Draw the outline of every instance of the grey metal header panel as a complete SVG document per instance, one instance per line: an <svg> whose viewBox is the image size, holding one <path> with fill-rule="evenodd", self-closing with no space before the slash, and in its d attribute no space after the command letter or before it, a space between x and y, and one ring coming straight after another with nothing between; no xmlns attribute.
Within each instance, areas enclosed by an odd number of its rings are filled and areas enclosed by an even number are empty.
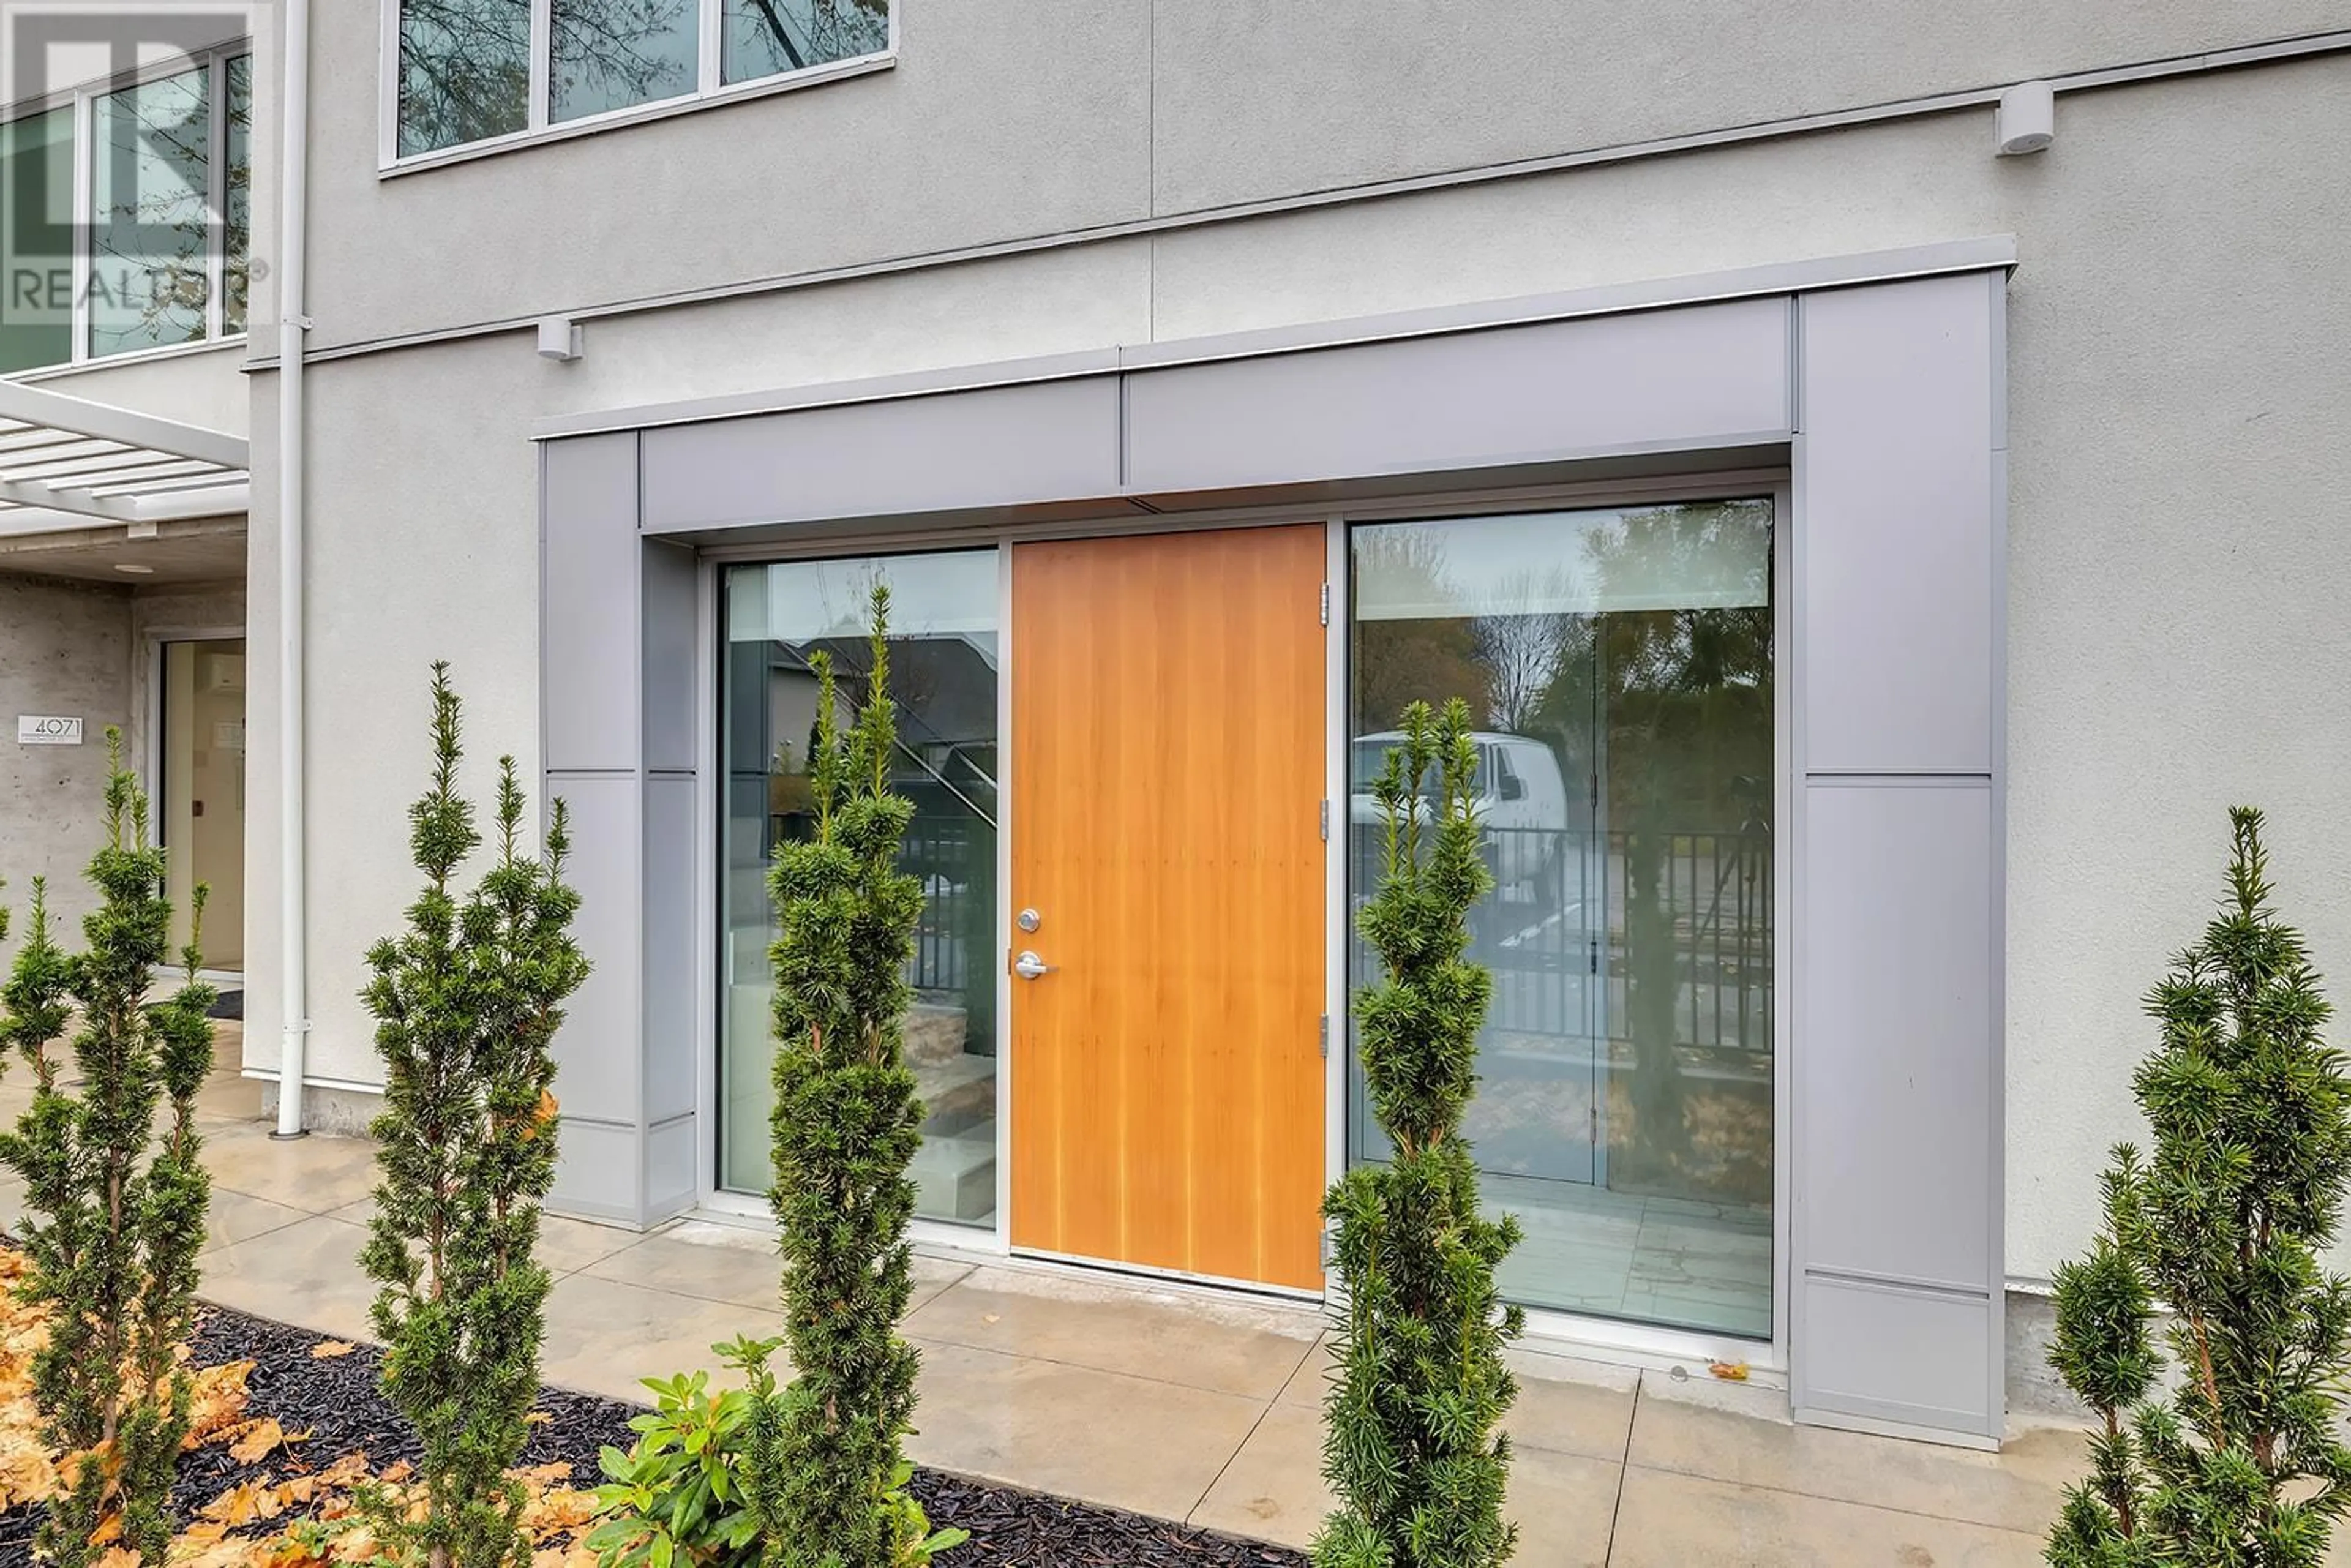
<svg viewBox="0 0 2351 1568"><path fill-rule="evenodd" d="M1788 303L1766 298L1628 316L1548 323L1145 371L1127 376L1127 488L1145 493L1503 466L1580 454L1617 453L1635 445L1701 448L1786 438L1792 428Z"/></svg>
<svg viewBox="0 0 2351 1568"><path fill-rule="evenodd" d="M1796 293L1949 274L2012 268L2018 262L2014 235L1989 235L1898 248L1336 320L705 398L551 416L534 422L532 438L541 440L1093 376L1531 324Z"/></svg>
<svg viewBox="0 0 2351 1568"><path fill-rule="evenodd" d="M1628 455L1784 447L1793 433L1792 303L1771 298L1565 320L654 427L642 433L643 532L716 543L724 530L1018 514L1070 504L1174 509L1209 498L1367 479L1486 476Z"/></svg>

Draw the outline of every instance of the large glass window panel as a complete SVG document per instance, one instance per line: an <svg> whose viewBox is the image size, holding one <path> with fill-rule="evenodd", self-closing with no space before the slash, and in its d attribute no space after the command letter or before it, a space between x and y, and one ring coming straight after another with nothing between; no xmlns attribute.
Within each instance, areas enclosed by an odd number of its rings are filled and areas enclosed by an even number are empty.
<svg viewBox="0 0 2351 1568"><path fill-rule="evenodd" d="M252 57L233 57L225 64L224 149L225 160L223 203L225 233L223 331L233 335L247 329L251 244L252 173L251 141L253 107Z"/></svg>
<svg viewBox="0 0 2351 1568"><path fill-rule="evenodd" d="M1478 807L1495 888L1472 914L1471 956L1494 973L1493 1004L1480 1037L1479 1089L1464 1119L1490 1207L1518 1215L1527 1237L1501 1270L1506 1293L1528 1304L1763 1339L1771 1333L1774 1038L1772 1030L1774 723L1770 501L1745 499L1625 509L1570 511L1364 526L1353 531L1351 907L1371 896L1378 869L1378 809L1368 789L1406 703L1463 697L1478 731ZM1359 1058L1351 1056L1350 1157L1376 1162L1388 1153L1365 1104ZM1375 959L1357 934L1351 944L1351 983L1375 980Z"/></svg>
<svg viewBox="0 0 2351 1568"><path fill-rule="evenodd" d="M66 362L72 358L72 302L74 281L73 110L67 107L0 125L0 373Z"/></svg>
<svg viewBox="0 0 2351 1568"><path fill-rule="evenodd" d="M892 589L891 685L900 743L892 785L915 804L902 864L923 883L925 901L909 975L916 998L905 1030L905 1051L925 1105L925 1142L914 1166L922 1216L977 1225L994 1223L997 1161L997 920L998 568L993 550L729 568L726 581L726 642L722 695L726 790L723 859L720 1185L734 1190L763 1193L770 1185L772 946L778 932L765 878L777 845L811 831L809 753L818 716L812 655L830 653L840 685L841 724L852 722L868 669L867 595L877 578Z"/></svg>
<svg viewBox="0 0 2351 1568"><path fill-rule="evenodd" d="M200 340L206 336L212 241L209 181L211 120L209 71L202 67L101 96L94 100L92 269L89 283L89 353L96 356Z"/></svg>
<svg viewBox="0 0 2351 1568"><path fill-rule="evenodd" d="M558 122L691 93L698 84L699 0L553 0L549 119Z"/></svg>
<svg viewBox="0 0 2351 1568"><path fill-rule="evenodd" d="M400 0L400 48L396 145L399 156L411 156L523 131L528 123L531 0Z"/></svg>
<svg viewBox="0 0 2351 1568"><path fill-rule="evenodd" d="M883 51L889 44L889 0L722 0L722 78L730 85Z"/></svg>

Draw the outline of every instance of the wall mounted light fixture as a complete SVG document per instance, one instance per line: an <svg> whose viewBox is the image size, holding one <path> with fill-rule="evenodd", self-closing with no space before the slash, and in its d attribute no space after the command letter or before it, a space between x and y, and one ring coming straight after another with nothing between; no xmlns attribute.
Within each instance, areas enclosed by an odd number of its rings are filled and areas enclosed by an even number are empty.
<svg viewBox="0 0 2351 1568"><path fill-rule="evenodd" d="M2050 83L2037 80L2017 84L2002 93L1998 105L1996 132L1999 156L2018 156L2043 152L2053 143L2054 135L2054 94Z"/></svg>

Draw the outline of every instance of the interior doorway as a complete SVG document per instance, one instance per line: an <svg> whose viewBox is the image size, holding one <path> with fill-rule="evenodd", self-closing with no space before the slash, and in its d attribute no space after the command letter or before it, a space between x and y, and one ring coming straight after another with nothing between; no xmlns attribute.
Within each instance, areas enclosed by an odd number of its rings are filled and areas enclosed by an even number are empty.
<svg viewBox="0 0 2351 1568"><path fill-rule="evenodd" d="M159 840L169 851L168 894L172 907L174 950L190 939L193 888L201 883L209 888L201 935L202 956L206 971L241 975L243 967L246 781L246 643L241 637L166 642L162 643L157 790Z"/></svg>

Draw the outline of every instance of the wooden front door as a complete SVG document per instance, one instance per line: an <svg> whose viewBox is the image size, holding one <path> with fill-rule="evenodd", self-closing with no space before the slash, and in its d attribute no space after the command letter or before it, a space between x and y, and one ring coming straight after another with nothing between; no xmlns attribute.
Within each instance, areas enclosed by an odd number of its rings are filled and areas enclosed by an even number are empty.
<svg viewBox="0 0 2351 1568"><path fill-rule="evenodd" d="M1015 545L1011 623L1011 909L1037 913L1035 931L1009 930L1012 954L1033 953L1045 973L1012 978L1011 1239L1017 1248L1222 1278L1319 1290L1319 1203L1324 1177L1325 1078L1318 1030L1323 1006L1325 649L1318 606L1324 576L1324 529L1298 526Z"/></svg>

